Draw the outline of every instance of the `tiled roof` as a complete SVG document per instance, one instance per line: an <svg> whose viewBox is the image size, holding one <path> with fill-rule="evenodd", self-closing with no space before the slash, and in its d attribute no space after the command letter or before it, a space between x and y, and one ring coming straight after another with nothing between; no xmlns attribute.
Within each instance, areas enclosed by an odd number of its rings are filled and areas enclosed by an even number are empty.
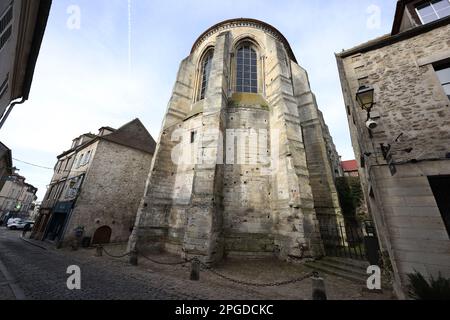
<svg viewBox="0 0 450 320"><path fill-rule="evenodd" d="M345 161L341 162L342 170L343 168L344 172L349 172L358 171L358 164L356 160L352 160L348 161Z"/></svg>

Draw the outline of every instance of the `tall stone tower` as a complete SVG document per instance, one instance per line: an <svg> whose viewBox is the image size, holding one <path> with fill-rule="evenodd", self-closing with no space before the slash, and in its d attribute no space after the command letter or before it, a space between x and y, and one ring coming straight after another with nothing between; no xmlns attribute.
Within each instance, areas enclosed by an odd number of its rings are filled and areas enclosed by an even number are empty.
<svg viewBox="0 0 450 320"><path fill-rule="evenodd" d="M234 19L222 22L205 31L195 43L189 56L182 61L162 129L145 192L136 220L136 225L130 239L130 247L145 250L155 248L190 256L201 256L207 262L215 262L226 255L277 256L281 258L324 255L319 226L334 224L342 218L334 182L339 158L310 87L306 71L299 66L288 42L280 32L266 23L252 19Z"/></svg>

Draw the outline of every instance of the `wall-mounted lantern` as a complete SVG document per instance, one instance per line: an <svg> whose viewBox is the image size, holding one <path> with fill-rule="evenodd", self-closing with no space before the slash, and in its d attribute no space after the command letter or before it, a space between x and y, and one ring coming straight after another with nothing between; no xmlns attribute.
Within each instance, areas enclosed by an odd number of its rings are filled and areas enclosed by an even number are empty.
<svg viewBox="0 0 450 320"><path fill-rule="evenodd" d="M362 109L367 111L368 113L371 110L374 104L374 89L371 87L365 86L361 86L358 90L356 94L356 98Z"/></svg>
<svg viewBox="0 0 450 320"><path fill-rule="evenodd" d="M370 138L373 138L372 131L373 130L377 128L378 124L375 120L371 118L370 113L372 108L374 104L374 89L371 87L365 86L361 86L358 90L356 94L356 99L358 102L362 110L365 110L367 113L366 127L370 130L369 131Z"/></svg>

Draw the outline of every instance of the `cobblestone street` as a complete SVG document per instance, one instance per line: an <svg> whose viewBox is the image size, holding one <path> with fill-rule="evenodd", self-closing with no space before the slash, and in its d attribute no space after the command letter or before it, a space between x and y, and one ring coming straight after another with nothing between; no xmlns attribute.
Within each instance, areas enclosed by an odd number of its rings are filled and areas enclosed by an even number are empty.
<svg viewBox="0 0 450 320"><path fill-rule="evenodd" d="M94 256L95 250L81 250L74 252L68 249L58 250L54 249L48 244L37 242L43 249L20 239L20 233L0 229L0 261L12 276L18 286L23 292L26 299L41 300L53 299L60 300L86 300L109 299L115 300L130 299L136 300L169 299L202 300L213 299L218 300L269 299L302 300L311 298L311 281L308 279L300 283L270 288L256 288L238 285L227 281L207 272L202 272L200 282L189 281L189 266L166 266L156 265L141 258L138 267L131 267L127 258L115 259L105 256L98 258ZM292 279L312 271L305 267L287 264L272 260L256 261L235 261L231 260L218 267L217 270L231 277L251 282L269 282ZM391 299L389 294L364 293L360 284L356 284L340 278L324 275L328 292L329 299ZM78 265L81 269L82 289L71 291L67 289L66 283L68 276L65 271L69 265ZM1 299L14 299L13 295L0 272L0 289ZM179 258L166 255L151 257L162 261L178 261ZM107 248L114 254L124 252L124 246ZM272 277L276 274L276 280Z"/></svg>

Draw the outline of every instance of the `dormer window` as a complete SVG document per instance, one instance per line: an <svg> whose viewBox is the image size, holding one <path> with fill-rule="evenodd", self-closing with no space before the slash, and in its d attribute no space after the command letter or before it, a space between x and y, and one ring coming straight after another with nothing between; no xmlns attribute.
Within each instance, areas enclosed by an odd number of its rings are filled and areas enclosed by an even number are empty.
<svg viewBox="0 0 450 320"><path fill-rule="evenodd" d="M417 12L423 24L426 24L440 19L450 15L450 0L435 0L433 1L428 1L416 7Z"/></svg>

